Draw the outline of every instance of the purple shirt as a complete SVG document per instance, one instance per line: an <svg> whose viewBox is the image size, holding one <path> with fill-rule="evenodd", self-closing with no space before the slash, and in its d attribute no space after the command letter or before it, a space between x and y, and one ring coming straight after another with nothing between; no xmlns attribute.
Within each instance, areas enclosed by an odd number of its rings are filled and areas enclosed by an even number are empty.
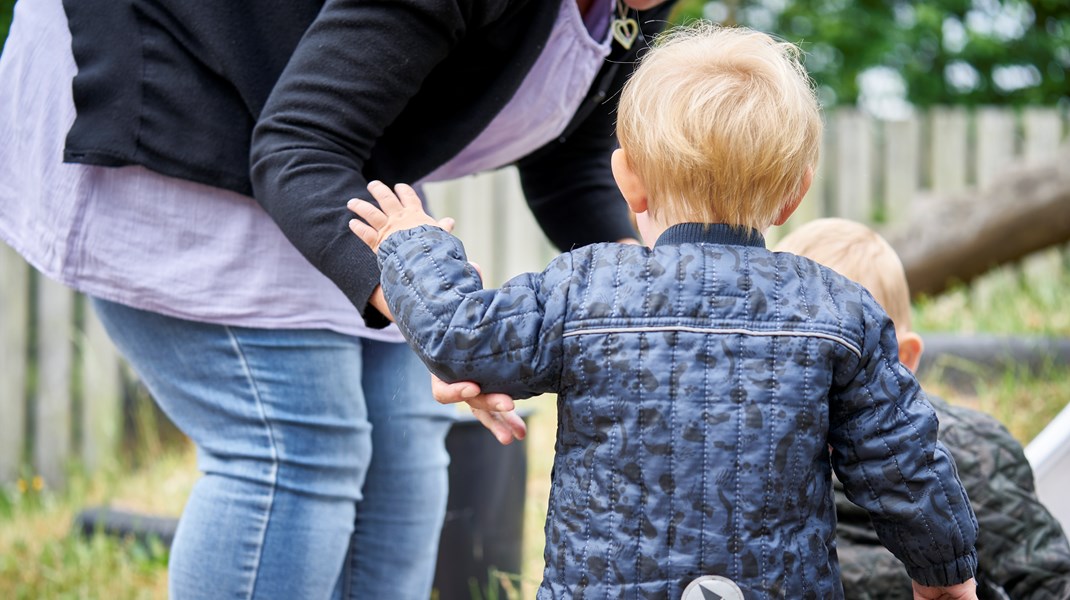
<svg viewBox="0 0 1070 600"><path fill-rule="evenodd" d="M331 282L304 259L253 199L220 189L167 177L140 167L107 168L61 162L64 139L75 115L70 82L76 71L61 0L17 3L13 26L0 59L0 236L42 273L86 294L171 316L205 322L264 328L320 328L382 340L403 341L395 327L375 331L365 327L357 310ZM586 24L573 0L564 0L548 44L514 98L481 134L458 155L422 181L426 182L457 178L506 165L558 136L571 119L609 51L608 21L613 8L610 0L596 0Z"/></svg>

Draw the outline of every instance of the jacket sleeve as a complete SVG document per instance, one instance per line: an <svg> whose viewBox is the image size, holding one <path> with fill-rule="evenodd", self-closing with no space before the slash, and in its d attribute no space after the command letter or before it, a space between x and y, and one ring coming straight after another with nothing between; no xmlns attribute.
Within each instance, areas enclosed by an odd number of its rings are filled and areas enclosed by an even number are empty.
<svg viewBox="0 0 1070 600"><path fill-rule="evenodd" d="M388 304L403 335L432 373L447 382L476 381L485 392L502 392L519 399L556 390L560 381L563 325L571 270L571 255L558 257L542 274L524 274L509 280L500 289L484 290L479 275L468 262L459 240L438 227L423 226L392 234L379 248L383 290Z"/></svg>
<svg viewBox="0 0 1070 600"><path fill-rule="evenodd" d="M960 476L967 490L978 520L978 568L981 575L1004 589L1009 597L1034 600L1051 600L1070 597L1070 546L1059 523L1037 498L1032 470L1021 446L1001 423L987 414L964 407L948 405L941 414L940 438L955 458Z"/></svg>
<svg viewBox="0 0 1070 600"><path fill-rule="evenodd" d="M673 2L667 2L654 9L641 12L638 16L643 34L628 52L611 55L573 121L562 136L517 163L519 173L527 202L539 225L553 244L562 251L598 242L609 242L637 236L629 218L627 207L613 179L610 166L610 155L618 146L615 134L615 112L620 91L633 69L637 56L666 25Z"/></svg>
<svg viewBox="0 0 1070 600"><path fill-rule="evenodd" d="M387 321L366 303L380 279L374 253L346 227L351 215L344 206L347 200L356 196L374 202L366 190L365 165L382 134L411 101L434 68L461 42L480 1L433 2L425 0L398 0L387 3L370 3L357 0L328 0L298 45L269 98L252 137L251 176L255 196L305 258L338 285L356 307L363 309L368 325L384 327Z"/></svg>
<svg viewBox="0 0 1070 600"><path fill-rule="evenodd" d="M913 375L899 362L894 325L869 294L860 289L860 311L864 322L860 358L846 359L834 374L834 386L830 399L829 441L832 448L832 464L850 500L868 511L880 541L903 563L912 579L928 586L944 586L963 582L976 574L977 559L975 549L977 524L951 455L937 439L938 419Z"/></svg>

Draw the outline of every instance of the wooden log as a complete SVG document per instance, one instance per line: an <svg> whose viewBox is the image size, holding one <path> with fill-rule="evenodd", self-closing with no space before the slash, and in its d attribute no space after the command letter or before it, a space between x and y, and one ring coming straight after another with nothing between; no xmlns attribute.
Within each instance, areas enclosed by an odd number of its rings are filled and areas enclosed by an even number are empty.
<svg viewBox="0 0 1070 600"><path fill-rule="evenodd" d="M1005 174L987 187L919 200L915 211L907 222L887 229L883 233L902 258L913 296L937 294L957 282L966 283L992 268L1019 260L1036 251L1070 241L1070 144L1043 160L1036 158L1010 166Z"/></svg>

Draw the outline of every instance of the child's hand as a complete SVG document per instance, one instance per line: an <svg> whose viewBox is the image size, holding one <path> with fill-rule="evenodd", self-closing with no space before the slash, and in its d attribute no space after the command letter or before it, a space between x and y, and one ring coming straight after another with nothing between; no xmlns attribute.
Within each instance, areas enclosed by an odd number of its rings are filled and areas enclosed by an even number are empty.
<svg viewBox="0 0 1070 600"><path fill-rule="evenodd" d="M914 600L977 600L975 579L971 579L963 583L951 586L943 587L933 587L923 586L913 581Z"/></svg>
<svg viewBox="0 0 1070 600"><path fill-rule="evenodd" d="M444 226L426 213L418 196L413 188L405 184L399 184L395 187L397 194L380 181L373 181L368 183L368 190L379 203L379 207L360 199L351 199L347 204L348 209L365 220L353 219L349 222L350 229L373 250L377 252L379 245L394 232L413 228L422 225Z"/></svg>

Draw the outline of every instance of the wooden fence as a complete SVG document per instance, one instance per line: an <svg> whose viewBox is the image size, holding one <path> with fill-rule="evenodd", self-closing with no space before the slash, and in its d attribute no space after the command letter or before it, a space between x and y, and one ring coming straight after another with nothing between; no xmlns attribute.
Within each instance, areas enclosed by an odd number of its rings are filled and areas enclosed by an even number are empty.
<svg viewBox="0 0 1070 600"><path fill-rule="evenodd" d="M114 459L122 440L124 367L83 298L32 271L10 248L0 246L0 485L31 475L41 475L46 485L61 486L70 467L96 469ZM938 108L904 121L880 121L854 110L842 109L827 114L827 132L817 178L801 209L781 231L819 216L842 216L871 223L893 223L919 207L929 193L939 194L991 183L1010 162L1048 157L1067 137L1067 115L1054 108L1006 109L983 108L974 110ZM428 186L428 200L434 212L457 218L456 233L465 241L470 259L479 263L489 284L496 285L521 271L540 270L555 253L524 206L515 171L506 170Z"/></svg>

